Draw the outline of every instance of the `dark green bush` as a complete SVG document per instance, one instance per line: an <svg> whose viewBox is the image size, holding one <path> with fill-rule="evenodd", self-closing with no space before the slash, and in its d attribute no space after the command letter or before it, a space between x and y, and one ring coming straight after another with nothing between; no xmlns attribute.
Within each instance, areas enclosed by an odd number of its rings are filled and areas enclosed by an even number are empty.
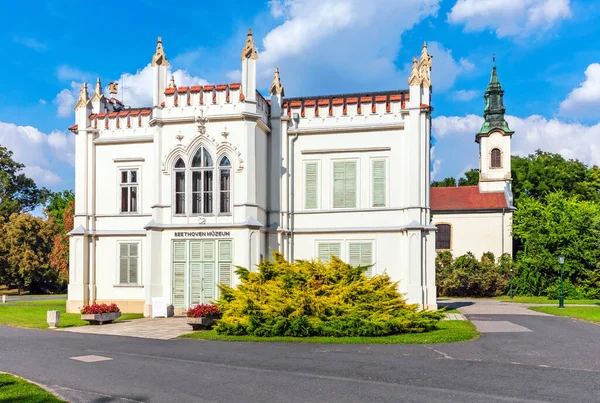
<svg viewBox="0 0 600 403"><path fill-rule="evenodd" d="M327 263L319 261L307 261L287 262L280 254L274 253L273 261L266 260L260 263L256 272L241 268L237 270L241 283L235 288L220 286L221 295L218 305L223 315L215 328L218 333L228 335L250 335L267 337L280 336L306 337L313 336L331 336L335 337L354 336L383 336L404 333L415 333L433 330L443 314L439 312L419 311L417 305L409 305L397 290L397 285L385 274L369 278L363 274L369 267L353 267L334 257Z"/></svg>
<svg viewBox="0 0 600 403"><path fill-rule="evenodd" d="M508 292L510 270L513 262L507 254L500 257L496 263L493 253L489 252L483 254L481 260L477 260L471 252L454 259L449 251L437 253L436 262L436 283L438 295L445 296L468 297L490 297L504 295Z"/></svg>

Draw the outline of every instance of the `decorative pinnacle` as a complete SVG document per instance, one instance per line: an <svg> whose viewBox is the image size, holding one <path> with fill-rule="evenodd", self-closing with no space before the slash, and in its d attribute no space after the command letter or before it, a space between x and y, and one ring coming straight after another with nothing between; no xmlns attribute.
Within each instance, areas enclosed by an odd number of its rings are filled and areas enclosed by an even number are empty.
<svg viewBox="0 0 600 403"><path fill-rule="evenodd" d="M118 82L112 82L108 84L109 92L112 95L110 96L118 94Z"/></svg>
<svg viewBox="0 0 600 403"><path fill-rule="evenodd" d="M169 88L176 88L175 79L174 81L174 77L172 74L171 79L169 84Z"/></svg>
<svg viewBox="0 0 600 403"><path fill-rule="evenodd" d="M87 87L87 83L83 83L81 87L79 97L77 102L74 108L76 110L80 109L81 107L85 107L89 105L90 100Z"/></svg>
<svg viewBox="0 0 600 403"><path fill-rule="evenodd" d="M269 92L273 95L280 94L278 95L284 96L284 88L281 83L280 76L278 68L275 68L273 80Z"/></svg>
<svg viewBox="0 0 600 403"><path fill-rule="evenodd" d="M245 46L241 54L241 59L242 61L246 59L257 60L258 58L258 54L256 50L256 48L254 44L252 30L250 29L249 28Z"/></svg>
<svg viewBox="0 0 600 403"><path fill-rule="evenodd" d="M162 39L159 35L157 42L156 49L156 51L152 58L152 62L151 65L154 66L169 66L169 63L166 57L162 43Z"/></svg>

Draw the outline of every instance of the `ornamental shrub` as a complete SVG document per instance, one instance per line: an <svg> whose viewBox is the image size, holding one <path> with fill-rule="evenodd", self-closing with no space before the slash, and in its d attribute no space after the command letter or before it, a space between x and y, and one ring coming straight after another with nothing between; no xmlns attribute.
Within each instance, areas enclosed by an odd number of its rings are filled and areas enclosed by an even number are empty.
<svg viewBox="0 0 600 403"><path fill-rule="evenodd" d="M220 310L216 305L212 304L199 304L194 307L189 309L186 313L187 317L193 318L208 317L218 317L220 314Z"/></svg>
<svg viewBox="0 0 600 403"><path fill-rule="evenodd" d="M221 295L217 305L223 314L216 327L217 333L226 335L283 336L305 337L314 336L383 336L402 333L415 333L433 330L444 314L427 310L419 311L417 305L409 305L397 290L398 282L392 282L387 274L367 278L364 273L369 267L354 267L333 256L330 262L301 260L293 263L286 261L281 254L274 252L273 261L265 260L258 265L258 271L251 272L244 268L238 268L236 272L242 282L235 288L220 285Z"/></svg>
<svg viewBox="0 0 600 403"><path fill-rule="evenodd" d="M105 304L95 304L84 306L81 310L81 314L94 314L113 313L120 312L120 310L116 304L113 303L109 305Z"/></svg>
<svg viewBox="0 0 600 403"><path fill-rule="evenodd" d="M466 297L489 297L506 295L509 287L510 269L513 265L512 260L508 254L504 254L499 258L497 264L493 253L489 252L483 254L481 260L477 260L471 252L454 259L449 251L438 252L436 259L436 283L438 295L443 296Z"/></svg>

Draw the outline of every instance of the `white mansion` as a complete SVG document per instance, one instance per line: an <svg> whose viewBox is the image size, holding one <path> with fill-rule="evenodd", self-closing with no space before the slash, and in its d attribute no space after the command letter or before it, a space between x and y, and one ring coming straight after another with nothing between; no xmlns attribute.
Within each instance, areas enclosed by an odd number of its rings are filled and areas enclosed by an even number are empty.
<svg viewBox="0 0 600 403"><path fill-rule="evenodd" d="M76 124L70 128L76 135L75 228L70 235L70 275L67 310L75 313L83 304L116 302L123 311L152 314L152 298L163 297L177 311L218 298L218 283L236 285L235 266L252 268L278 250L289 260L338 257L354 265L373 265L368 276L387 272L411 302L427 308L436 308L435 265L435 230L430 217L430 196L431 58L424 44L419 61L415 57L408 90L286 98L277 69L267 99L256 90L257 53L250 31L241 55L242 83L180 87L167 74L168 63L160 37L152 61L154 76L152 105L146 108L130 108L113 98L106 98L99 79L91 99L84 84L75 108Z"/></svg>

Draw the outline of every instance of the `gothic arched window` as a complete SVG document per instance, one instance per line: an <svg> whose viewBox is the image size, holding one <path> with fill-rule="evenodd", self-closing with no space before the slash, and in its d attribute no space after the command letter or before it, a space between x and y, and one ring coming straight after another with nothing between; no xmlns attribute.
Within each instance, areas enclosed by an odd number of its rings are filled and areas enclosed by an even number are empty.
<svg viewBox="0 0 600 403"><path fill-rule="evenodd" d="M227 156L223 156L219 163L219 213L231 213L231 163Z"/></svg>
<svg viewBox="0 0 600 403"><path fill-rule="evenodd" d="M436 243L436 250L447 250L451 248L451 226L448 224L437 224Z"/></svg>
<svg viewBox="0 0 600 403"><path fill-rule="evenodd" d="M186 166L183 160L180 157L176 162L174 167L175 177L175 181L174 185L175 189L175 214L185 214L185 200L186 186L185 184Z"/></svg>
<svg viewBox="0 0 600 403"><path fill-rule="evenodd" d="M491 163L490 167L493 168L500 168L502 167L501 158L501 153L500 149L496 148L493 148L491 152Z"/></svg>
<svg viewBox="0 0 600 403"><path fill-rule="evenodd" d="M192 178L192 214L213 214L213 193L214 167L213 160L209 152L203 146L197 150L193 158L191 166Z"/></svg>

